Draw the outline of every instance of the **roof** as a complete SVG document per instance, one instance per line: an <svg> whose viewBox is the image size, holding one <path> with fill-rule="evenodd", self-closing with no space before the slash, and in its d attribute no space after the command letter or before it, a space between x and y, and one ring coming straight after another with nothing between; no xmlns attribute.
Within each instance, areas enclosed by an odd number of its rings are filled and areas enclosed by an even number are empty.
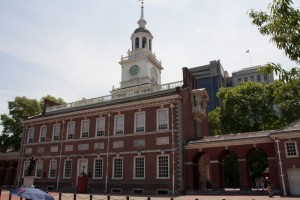
<svg viewBox="0 0 300 200"><path fill-rule="evenodd" d="M140 28L135 29L134 33L142 32L151 34L151 32L147 29L143 27L138 27Z"/></svg>

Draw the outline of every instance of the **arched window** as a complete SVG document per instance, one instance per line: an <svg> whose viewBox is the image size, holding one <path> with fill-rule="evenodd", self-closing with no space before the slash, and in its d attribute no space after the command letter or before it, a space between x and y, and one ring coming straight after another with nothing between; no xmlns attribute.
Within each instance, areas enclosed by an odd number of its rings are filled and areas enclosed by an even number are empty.
<svg viewBox="0 0 300 200"><path fill-rule="evenodd" d="M146 46L147 41L146 37L143 37L142 40L142 48L145 48Z"/></svg>
<svg viewBox="0 0 300 200"><path fill-rule="evenodd" d="M139 47L139 40L138 36L135 40L135 49L138 49Z"/></svg>

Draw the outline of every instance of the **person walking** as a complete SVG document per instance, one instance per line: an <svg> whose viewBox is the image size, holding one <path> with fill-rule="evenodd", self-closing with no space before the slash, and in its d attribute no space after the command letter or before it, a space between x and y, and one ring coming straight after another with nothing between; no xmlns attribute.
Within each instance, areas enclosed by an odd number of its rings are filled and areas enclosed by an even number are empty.
<svg viewBox="0 0 300 200"><path fill-rule="evenodd" d="M269 177L265 177L266 189L268 191L269 197L273 197L274 193L273 195L272 188L272 183Z"/></svg>

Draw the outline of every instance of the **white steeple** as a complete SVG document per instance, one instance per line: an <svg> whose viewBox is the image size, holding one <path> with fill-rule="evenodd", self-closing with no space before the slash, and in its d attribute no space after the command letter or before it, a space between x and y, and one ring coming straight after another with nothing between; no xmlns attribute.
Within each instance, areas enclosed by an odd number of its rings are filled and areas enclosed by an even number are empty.
<svg viewBox="0 0 300 200"><path fill-rule="evenodd" d="M139 27L145 28L145 26L147 23L145 19L144 18L144 5L143 7L144 2L142 0L141 3L141 16L139 20L138 19L138 23Z"/></svg>

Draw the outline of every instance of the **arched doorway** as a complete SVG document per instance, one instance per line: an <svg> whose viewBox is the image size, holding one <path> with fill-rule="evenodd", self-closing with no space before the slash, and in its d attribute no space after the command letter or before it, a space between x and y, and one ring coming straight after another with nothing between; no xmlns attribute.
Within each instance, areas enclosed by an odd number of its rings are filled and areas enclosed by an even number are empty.
<svg viewBox="0 0 300 200"><path fill-rule="evenodd" d="M209 155L202 152L195 155L193 161L193 181L194 191L199 191L203 190L212 189L211 176L211 172L210 159Z"/></svg>
<svg viewBox="0 0 300 200"><path fill-rule="evenodd" d="M251 181L251 186L258 189L264 187L263 185L264 179L265 176L269 176L269 175L265 173L268 173L268 164L267 155L265 151L261 149L252 149L247 155L247 161L249 168L250 177Z"/></svg>
<svg viewBox="0 0 300 200"><path fill-rule="evenodd" d="M238 158L235 152L231 151L225 151L221 154L220 159L220 163L222 164L223 170L223 178L224 188L238 188L240 187L239 176L240 178L239 171Z"/></svg>

